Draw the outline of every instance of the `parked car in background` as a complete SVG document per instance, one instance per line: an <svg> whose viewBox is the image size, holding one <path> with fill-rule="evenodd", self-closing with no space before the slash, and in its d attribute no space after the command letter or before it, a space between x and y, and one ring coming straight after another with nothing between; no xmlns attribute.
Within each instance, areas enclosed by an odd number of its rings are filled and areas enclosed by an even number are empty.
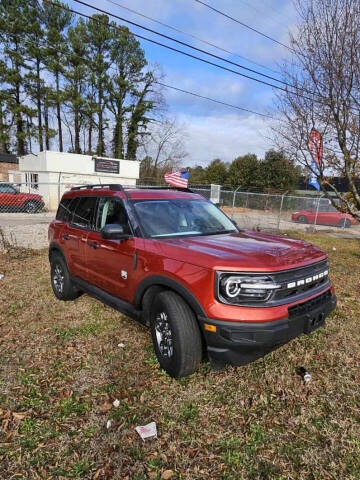
<svg viewBox="0 0 360 480"><path fill-rule="evenodd" d="M338 211L329 201L321 201L318 209L316 201L309 209L305 209L294 212L291 217L293 222L308 224L335 226L348 228L359 223L357 221L352 215Z"/></svg>
<svg viewBox="0 0 360 480"><path fill-rule="evenodd" d="M174 377L189 375L198 369L205 351L215 369L229 363L236 366L244 365L266 354L302 334L308 334L323 326L327 316L336 306L336 296L329 278L329 267L326 253L304 241L239 229L221 210L205 198L188 190L164 189L126 189L120 185L97 185L72 188L63 195L56 217L49 226L49 257L51 268L51 283L55 296L60 300L74 300L85 292L127 315L150 327L155 351L161 367Z"/></svg>
<svg viewBox="0 0 360 480"><path fill-rule="evenodd" d="M39 211L44 207L44 203L43 199L40 194L26 193L20 192L20 190L10 183L0 183L0 212L16 212L35 213Z"/></svg>

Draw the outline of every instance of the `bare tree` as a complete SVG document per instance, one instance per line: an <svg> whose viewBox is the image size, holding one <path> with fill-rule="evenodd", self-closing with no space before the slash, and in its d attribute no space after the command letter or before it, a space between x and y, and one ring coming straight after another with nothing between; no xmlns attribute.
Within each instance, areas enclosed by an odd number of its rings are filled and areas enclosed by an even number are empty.
<svg viewBox="0 0 360 480"><path fill-rule="evenodd" d="M285 92L278 95L277 106L280 120L274 130L276 143L315 175L325 195L335 207L344 212L347 211L360 220L360 186L357 181L360 171L359 156L360 132L360 0L296 0L297 8L302 21L297 31L291 38L293 53L292 59L283 66L283 79L295 87L288 87ZM323 134L324 153L322 163L317 167L312 163L308 145L310 132L313 127ZM343 177L348 181L349 193L345 194L338 191L331 178L336 175ZM335 202L333 193L339 201Z"/></svg>
<svg viewBox="0 0 360 480"><path fill-rule="evenodd" d="M144 158L141 163L140 176L141 180L149 182L158 182L162 181L164 174L174 169L180 168L184 159L189 154L185 151L184 142L186 134L184 125L179 125L176 119L165 119L153 125L152 130L146 143L142 147Z"/></svg>

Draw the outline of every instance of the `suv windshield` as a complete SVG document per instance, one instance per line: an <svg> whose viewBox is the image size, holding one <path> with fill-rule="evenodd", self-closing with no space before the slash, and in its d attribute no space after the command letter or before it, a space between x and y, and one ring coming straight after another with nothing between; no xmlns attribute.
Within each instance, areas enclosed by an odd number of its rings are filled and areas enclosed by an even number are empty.
<svg viewBox="0 0 360 480"><path fill-rule="evenodd" d="M165 200L143 200L134 202L134 206L144 230L146 234L150 237L184 236L191 235L209 235L238 232L234 225L216 206L209 202L200 200L175 200L167 199Z"/></svg>

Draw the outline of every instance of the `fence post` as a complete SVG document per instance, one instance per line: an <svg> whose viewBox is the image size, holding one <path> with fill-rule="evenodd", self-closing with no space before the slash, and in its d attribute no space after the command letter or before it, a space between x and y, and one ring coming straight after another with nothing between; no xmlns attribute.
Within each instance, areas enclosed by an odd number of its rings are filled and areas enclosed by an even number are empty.
<svg viewBox="0 0 360 480"><path fill-rule="evenodd" d="M318 199L316 211L314 223L314 227L315 226L317 225L317 221L319 208L320 202L323 195L324 194L320 194L319 198Z"/></svg>
<svg viewBox="0 0 360 480"><path fill-rule="evenodd" d="M232 209L231 214L231 218L233 221L233 217L235 202L236 194L241 187L242 186L238 186L234 192L233 195Z"/></svg>
<svg viewBox="0 0 360 480"><path fill-rule="evenodd" d="M60 204L60 200L61 186L60 188L61 182L61 172L59 172L58 183L58 205Z"/></svg>
<svg viewBox="0 0 360 480"><path fill-rule="evenodd" d="M285 192L284 192L281 198L281 201L279 214L278 221L277 230L280 230L281 215L282 213L283 203L285 195L289 192L287 191Z"/></svg>

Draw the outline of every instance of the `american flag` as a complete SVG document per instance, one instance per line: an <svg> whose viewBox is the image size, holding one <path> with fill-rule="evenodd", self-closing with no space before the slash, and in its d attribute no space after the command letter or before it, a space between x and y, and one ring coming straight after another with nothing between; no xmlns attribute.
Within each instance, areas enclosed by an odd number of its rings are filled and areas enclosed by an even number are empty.
<svg viewBox="0 0 360 480"><path fill-rule="evenodd" d="M169 173L165 174L164 178L167 183L175 187L183 188L187 188L188 185L189 173L188 171L177 171L179 172Z"/></svg>

